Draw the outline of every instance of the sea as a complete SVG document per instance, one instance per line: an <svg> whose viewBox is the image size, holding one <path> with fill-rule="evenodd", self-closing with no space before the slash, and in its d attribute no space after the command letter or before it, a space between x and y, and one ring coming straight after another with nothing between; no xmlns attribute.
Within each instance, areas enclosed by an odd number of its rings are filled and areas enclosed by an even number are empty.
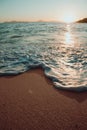
<svg viewBox="0 0 87 130"><path fill-rule="evenodd" d="M25 72L35 68L41 67L43 70L47 78L48 78L52 81L54 86L59 89L61 89L80 92L82 91L86 91L87 89L87 24L85 23L71 23L71 24L52 22L7 22L3 23L0 23L0 76L15 75L17 75Z"/></svg>

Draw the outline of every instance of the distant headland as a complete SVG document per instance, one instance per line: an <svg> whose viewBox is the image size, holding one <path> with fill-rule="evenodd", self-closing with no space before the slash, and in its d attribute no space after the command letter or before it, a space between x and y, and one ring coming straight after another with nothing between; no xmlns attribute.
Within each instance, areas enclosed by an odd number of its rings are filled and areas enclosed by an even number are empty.
<svg viewBox="0 0 87 130"><path fill-rule="evenodd" d="M87 18L83 18L83 19L76 21L78 23L87 23Z"/></svg>
<svg viewBox="0 0 87 130"><path fill-rule="evenodd" d="M11 20L13 21L6 21L0 22L1 23L22 23L35 22L54 22L61 23L65 23L65 22L58 20L60 21L56 20L58 21L54 20L42 20L30 21L32 20L28 21L22 21L18 20L20 21L16 20ZM87 18L83 18L81 19L80 19L76 21L72 22L73 23L87 23Z"/></svg>

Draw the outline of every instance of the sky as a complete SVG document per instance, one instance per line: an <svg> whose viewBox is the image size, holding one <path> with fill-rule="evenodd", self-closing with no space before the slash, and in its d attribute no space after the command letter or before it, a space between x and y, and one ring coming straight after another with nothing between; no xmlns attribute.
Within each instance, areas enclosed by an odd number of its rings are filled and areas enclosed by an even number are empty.
<svg viewBox="0 0 87 130"><path fill-rule="evenodd" d="M87 17L87 0L0 0L0 22L7 21L36 21L40 20L47 21L72 21L86 17Z"/></svg>

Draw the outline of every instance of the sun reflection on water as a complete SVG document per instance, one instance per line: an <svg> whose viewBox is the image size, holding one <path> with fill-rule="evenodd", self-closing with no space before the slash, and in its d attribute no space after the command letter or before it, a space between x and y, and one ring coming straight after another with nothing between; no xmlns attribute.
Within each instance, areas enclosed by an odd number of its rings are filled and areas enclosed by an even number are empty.
<svg viewBox="0 0 87 130"><path fill-rule="evenodd" d="M65 44L70 46L74 46L74 40L71 30L71 25L69 23L66 27L67 32L64 34L65 40Z"/></svg>
<svg viewBox="0 0 87 130"><path fill-rule="evenodd" d="M60 66L61 70L60 68L60 73L64 74L61 76L63 79L63 83L65 83L65 85L70 87L71 86L76 86L80 85L79 78L80 80L79 65L80 64L78 64L76 59L77 55L76 47L77 47L75 42L77 42L77 39L75 39L75 35L72 30L72 26L71 24L67 24L66 27L66 31L64 33L63 38L64 42L63 40L63 46L60 47L60 51L62 55L60 59Z"/></svg>

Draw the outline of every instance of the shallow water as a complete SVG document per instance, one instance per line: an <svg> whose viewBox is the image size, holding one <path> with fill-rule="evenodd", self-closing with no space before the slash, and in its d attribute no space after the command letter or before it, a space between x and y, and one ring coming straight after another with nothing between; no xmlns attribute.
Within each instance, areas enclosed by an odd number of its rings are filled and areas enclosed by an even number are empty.
<svg viewBox="0 0 87 130"><path fill-rule="evenodd" d="M35 22L37 23L32 22L34 23L1 23L0 26L0 75L13 75L25 72L32 68L38 67L39 66L43 68L46 75L48 77L51 79L56 88L65 89L69 90L82 91L87 90L87 24L76 23L74 24L51 23L43 23Z"/></svg>

